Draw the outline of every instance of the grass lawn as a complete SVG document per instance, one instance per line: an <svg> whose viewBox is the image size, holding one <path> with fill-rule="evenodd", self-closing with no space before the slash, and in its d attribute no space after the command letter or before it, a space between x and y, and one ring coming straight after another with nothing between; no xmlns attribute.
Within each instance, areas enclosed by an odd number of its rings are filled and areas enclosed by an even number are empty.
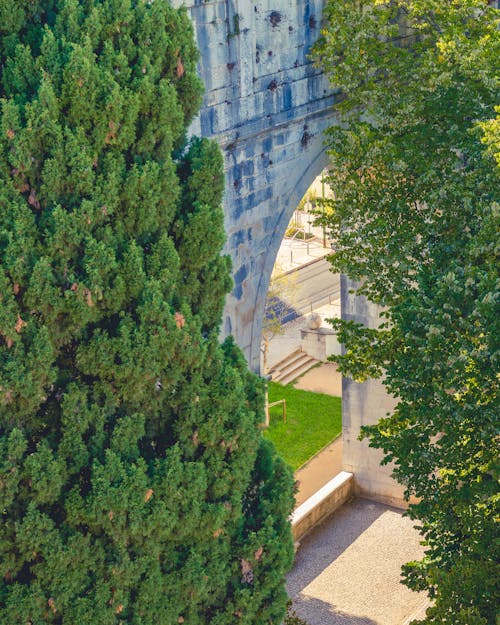
<svg viewBox="0 0 500 625"><path fill-rule="evenodd" d="M282 422L282 405L275 406L270 409L270 427L264 431L264 436L272 441L279 453L291 467L295 470L322 448L341 433L341 399L333 396L295 389L291 386L284 386L274 382L269 382L269 403L282 399L286 400L287 423Z"/></svg>

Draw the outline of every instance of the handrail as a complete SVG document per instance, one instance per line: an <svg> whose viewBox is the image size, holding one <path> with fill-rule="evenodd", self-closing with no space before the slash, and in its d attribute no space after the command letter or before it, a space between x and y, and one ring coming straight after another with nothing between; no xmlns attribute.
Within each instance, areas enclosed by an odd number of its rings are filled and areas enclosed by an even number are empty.
<svg viewBox="0 0 500 625"><path fill-rule="evenodd" d="M266 413L266 424L265 422L266 427L269 427L270 421L270 415L269 408L270 408L277 405L282 404L283 408L282 410L283 422L286 422L286 399L281 399L270 403L266 402L266 407L265 405Z"/></svg>

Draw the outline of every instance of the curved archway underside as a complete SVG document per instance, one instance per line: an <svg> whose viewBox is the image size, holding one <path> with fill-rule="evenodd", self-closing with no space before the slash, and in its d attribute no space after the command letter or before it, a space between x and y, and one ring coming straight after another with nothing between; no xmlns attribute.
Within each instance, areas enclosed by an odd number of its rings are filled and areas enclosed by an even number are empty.
<svg viewBox="0 0 500 625"><path fill-rule="evenodd" d="M339 96L309 58L311 47L319 36L324 0L219 0L171 0L175 6L186 6L192 18L200 54L199 72L206 88L202 109L191 130L193 134L216 139L224 152L226 181L224 208L227 239L225 251L232 257L234 287L226 302L222 331L223 337L232 334L246 356L251 369L259 372L261 333L266 294L278 250L293 211L312 182L327 164L323 132L337 121L332 108ZM380 454L356 439L361 425L375 422L392 408L393 403L377 380L359 384L343 379L343 457L345 470L355 473L357 490L365 495L395 504L402 503L402 489L390 478L390 467L379 466ZM342 316L372 325L378 323L378 309L362 299L349 295L349 282L342 277Z"/></svg>
<svg viewBox="0 0 500 625"><path fill-rule="evenodd" d="M227 300L222 331L224 335L232 334L244 352L252 369L259 371L261 328L266 293L278 249L291 216L302 196L326 163L323 132L333 121L334 94L327 80L308 58L312 45L318 36L324 0L298 0L294 3L264 0L230 0L199 3L192 0L188 5L194 24L201 58L199 68L206 90L202 111L191 129L194 134L216 138L223 149L225 159L226 189L224 201L225 222L227 235L226 252L230 254L233 264L234 288Z"/></svg>

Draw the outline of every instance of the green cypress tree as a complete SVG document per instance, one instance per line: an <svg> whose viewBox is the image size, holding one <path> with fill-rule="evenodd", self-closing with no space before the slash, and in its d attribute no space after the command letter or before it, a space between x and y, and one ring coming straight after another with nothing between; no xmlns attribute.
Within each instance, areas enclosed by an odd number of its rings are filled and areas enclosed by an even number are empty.
<svg viewBox="0 0 500 625"><path fill-rule="evenodd" d="M292 543L287 519L292 503L292 476L259 433L263 415L263 389L231 341L219 346L217 338L224 296L229 286L228 260L219 254L223 240L221 201L223 184L221 158L216 147L204 140L185 145L186 128L201 100L192 30L185 12L173 9L168 2L137 0L0 0L0 284L0 624L108 625L278 623L285 612L284 572L291 563Z"/></svg>

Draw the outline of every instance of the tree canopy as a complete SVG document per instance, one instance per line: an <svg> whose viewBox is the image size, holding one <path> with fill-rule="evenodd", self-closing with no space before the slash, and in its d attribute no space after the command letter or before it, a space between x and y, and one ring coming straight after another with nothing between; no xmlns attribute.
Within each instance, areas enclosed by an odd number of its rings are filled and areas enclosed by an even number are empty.
<svg viewBox="0 0 500 625"><path fill-rule="evenodd" d="M224 297L230 285L229 260L220 254L224 239L221 204L223 184L222 158L217 146L199 138L186 145L186 130L202 99L192 28L186 12L173 9L169 3L137 0L0 0L0 511L0 624L111 625L279 623L285 611L284 571L290 566L293 549L288 517L292 504L292 476L258 429L264 420L263 388L231 341L219 346L218 335Z"/></svg>
<svg viewBox="0 0 500 625"><path fill-rule="evenodd" d="M371 330L353 322L334 322L347 351L338 359L342 372L358 381L381 376L388 391L399 399L394 411L363 432L373 446L385 451L385 462L394 461L394 476L418 502L409 506L410 517L419 520L427 549L425 559L405 566L405 582L414 589L426 590L433 600L424 622L430 624L494 625L499 598L497 549L499 404L498 397L500 344L499 309L500 141L499 108L500 48L499 12L483 0L440 2L433 0L331 0L325 10L326 24L316 51L321 66L344 95L339 108L342 123L328 130L331 165L329 183L335 194L328 223L334 242L333 267L358 283L357 293L384 307L380 328Z"/></svg>

